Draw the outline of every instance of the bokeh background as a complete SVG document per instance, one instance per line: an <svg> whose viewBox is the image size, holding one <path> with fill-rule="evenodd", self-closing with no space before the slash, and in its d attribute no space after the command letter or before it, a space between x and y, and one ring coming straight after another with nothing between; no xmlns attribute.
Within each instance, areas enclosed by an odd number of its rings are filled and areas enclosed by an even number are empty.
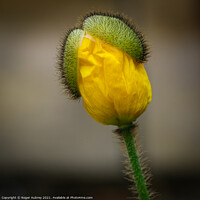
<svg viewBox="0 0 200 200"><path fill-rule="evenodd" d="M138 120L140 126L139 131L142 146L148 157L153 176L152 189L160 193L159 200L200 200L200 123L199 119L200 103L200 53L199 0L170 0L166 1L154 0L72 0L58 1L43 0L27 1L23 0L13 1L0 0L0 130L0 196L23 195L57 195L92 196L96 200L122 200L131 194L127 191L128 183L123 177L123 158L118 139L112 132L115 126L104 126L95 122L86 112L82 106L82 102L72 102L63 93L62 87L59 83L56 68L56 59L60 42L64 32L76 24L79 17L92 9L110 10L122 12L130 17L145 35L151 50L151 56L145 66L151 82L153 91L153 99L147 110Z"/></svg>

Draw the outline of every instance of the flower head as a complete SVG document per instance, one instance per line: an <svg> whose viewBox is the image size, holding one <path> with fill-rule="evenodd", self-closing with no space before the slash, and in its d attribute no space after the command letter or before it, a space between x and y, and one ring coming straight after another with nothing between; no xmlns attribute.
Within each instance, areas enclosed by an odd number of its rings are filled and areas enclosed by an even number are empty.
<svg viewBox="0 0 200 200"><path fill-rule="evenodd" d="M69 33L64 44L61 66L63 78L74 99L75 98L82 97L84 106L89 115L99 122L103 124L120 126L132 123L144 112L151 100L152 96L151 86L146 72L142 63L146 58L146 48L142 36L133 28L126 23L118 16L112 16L98 13L86 17L81 25L82 29L75 29Z"/></svg>

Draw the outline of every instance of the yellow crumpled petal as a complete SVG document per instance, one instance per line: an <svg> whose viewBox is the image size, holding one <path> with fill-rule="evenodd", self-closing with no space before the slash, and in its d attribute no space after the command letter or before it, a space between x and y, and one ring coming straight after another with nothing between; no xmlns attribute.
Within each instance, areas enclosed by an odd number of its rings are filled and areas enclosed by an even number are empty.
<svg viewBox="0 0 200 200"><path fill-rule="evenodd" d="M83 99L83 105L90 116L100 123L110 125L122 125L129 124L134 121L145 111L152 98L151 86L146 72L143 65L143 64L135 62L132 57L113 46L102 41L95 37L85 33L85 34L78 50L78 57L79 61L78 72L78 83L80 92Z"/></svg>

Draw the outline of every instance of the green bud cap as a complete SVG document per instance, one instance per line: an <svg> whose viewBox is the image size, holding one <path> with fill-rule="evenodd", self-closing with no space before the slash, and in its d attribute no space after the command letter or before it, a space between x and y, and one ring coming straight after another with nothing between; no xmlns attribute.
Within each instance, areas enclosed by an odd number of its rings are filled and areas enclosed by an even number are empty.
<svg viewBox="0 0 200 200"><path fill-rule="evenodd" d="M82 20L78 28L74 28L68 31L65 37L61 47L59 58L59 69L61 76L61 80L64 86L65 91L69 94L72 99L79 99L81 96L79 89L78 82L78 49L81 43L81 40L85 32L85 31L94 36L110 44L127 53L139 63L142 63L146 61L148 53L146 44L142 35L130 21L130 20L120 14L115 14L100 12L93 12L86 15Z"/></svg>
<svg viewBox="0 0 200 200"><path fill-rule="evenodd" d="M82 25L82 29L104 41L112 45L125 52L135 59L137 62L141 63L145 61L146 61L147 56L148 52L147 51L147 47L144 41L143 35L139 32L133 24L125 17L121 15L115 14L96 12L88 14L83 20Z"/></svg>
<svg viewBox="0 0 200 200"><path fill-rule="evenodd" d="M83 30L74 28L67 33L64 41L62 45L61 55L60 60L60 67L62 83L64 84L65 89L70 95L72 99L77 99L82 96L81 95L78 88L78 77L77 73L78 73L77 69L78 65L78 48L80 44L82 36L83 36L84 32Z"/></svg>

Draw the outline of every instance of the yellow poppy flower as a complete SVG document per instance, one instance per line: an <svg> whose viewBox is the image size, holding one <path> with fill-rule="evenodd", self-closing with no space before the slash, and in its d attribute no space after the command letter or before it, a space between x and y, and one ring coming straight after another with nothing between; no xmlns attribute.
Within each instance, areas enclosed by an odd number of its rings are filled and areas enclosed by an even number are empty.
<svg viewBox="0 0 200 200"><path fill-rule="evenodd" d="M132 134L136 126L134 122L146 109L152 98L152 94L151 85L144 67L142 63L147 60L148 48L142 35L137 29L127 18L121 15L109 13L93 12L85 16L79 26L68 31L61 47L60 64L61 79L66 91L69 93L72 99L77 99L82 97L84 106L89 115L101 124L118 126L119 128L115 131L126 145L135 183L138 193L139 200L150 200L145 180L145 174L143 175Z"/></svg>
<svg viewBox="0 0 200 200"><path fill-rule="evenodd" d="M142 63L136 62L131 56L115 47L103 41L96 37L90 35L89 33L85 32L78 49L78 87L83 100L83 104L89 115L101 124L122 126L129 124L135 121L146 109L152 98L151 86L146 72Z"/></svg>

